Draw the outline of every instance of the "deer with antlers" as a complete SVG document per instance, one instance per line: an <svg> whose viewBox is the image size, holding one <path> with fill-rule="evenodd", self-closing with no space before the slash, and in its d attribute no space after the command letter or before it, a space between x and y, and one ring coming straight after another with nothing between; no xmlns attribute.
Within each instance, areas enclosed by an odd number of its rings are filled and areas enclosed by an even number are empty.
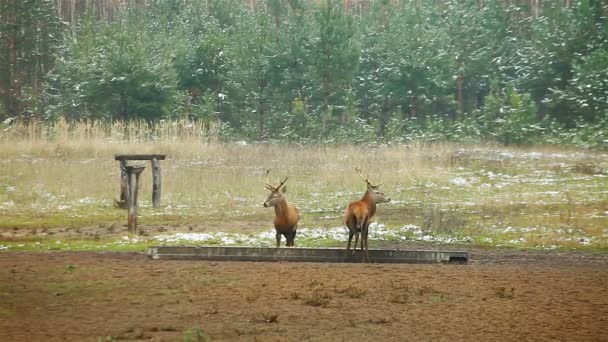
<svg viewBox="0 0 608 342"><path fill-rule="evenodd" d="M297 224L300 218L298 209L287 201L286 194L286 186L284 185L288 178L287 176L279 185L275 187L269 184L268 178L269 170L266 173L267 178L266 189L271 191L267 199L264 203L264 207L274 207L276 216L274 220L274 224L276 232L276 237L277 247L280 247L281 235L284 235L286 239L286 247L293 247L297 229Z"/></svg>
<svg viewBox="0 0 608 342"><path fill-rule="evenodd" d="M361 200L350 203L346 209L345 214L345 223L349 230L349 238L346 251L350 250L351 242L354 234L355 238L353 253L355 253L357 244L359 237L361 233L361 250L364 251L364 257L369 262L368 245L368 232L369 226L376 211L376 205L379 203L386 203L391 200L378 188L383 184L372 185L369 180L369 176L364 178L360 169L355 167L355 169L359 176L366 182L367 188L366 192Z"/></svg>

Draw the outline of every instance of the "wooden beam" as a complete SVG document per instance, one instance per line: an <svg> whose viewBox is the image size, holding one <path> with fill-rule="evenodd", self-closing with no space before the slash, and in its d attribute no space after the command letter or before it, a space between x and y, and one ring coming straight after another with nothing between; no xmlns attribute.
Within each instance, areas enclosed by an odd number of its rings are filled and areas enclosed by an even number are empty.
<svg viewBox="0 0 608 342"><path fill-rule="evenodd" d="M127 168L127 160L123 159L121 161L120 159L121 181L120 190L121 192L120 197L120 201L119 203L124 206L125 209L128 202L128 197L129 189L128 185L129 181L129 177L127 173L126 166Z"/></svg>
<svg viewBox="0 0 608 342"><path fill-rule="evenodd" d="M153 184L152 193L153 207L156 208L160 207L161 191L161 172L160 163L158 159L153 159L151 162L152 166Z"/></svg>
<svg viewBox="0 0 608 342"><path fill-rule="evenodd" d="M128 174L129 178L129 185L128 208L128 231L131 233L137 233L137 211L138 187L139 177L141 173L146 167L141 167L127 166L125 169Z"/></svg>

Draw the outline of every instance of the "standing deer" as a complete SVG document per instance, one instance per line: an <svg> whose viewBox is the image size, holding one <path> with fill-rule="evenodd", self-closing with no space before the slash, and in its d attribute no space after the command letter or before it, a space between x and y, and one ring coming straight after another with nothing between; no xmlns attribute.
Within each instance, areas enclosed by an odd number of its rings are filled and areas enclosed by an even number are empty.
<svg viewBox="0 0 608 342"><path fill-rule="evenodd" d="M355 168L359 176L366 182L367 188L366 192L361 200L350 203L346 209L345 214L345 223L349 230L349 238L346 251L350 250L351 242L354 234L355 238L353 253L355 253L357 244L359 237L361 233L361 250L363 250L365 259L369 262L368 245L368 229L372 219L376 211L376 205L379 203L386 203L391 200L387 196L378 189L381 184L376 185L372 185L367 178L363 177L359 168Z"/></svg>
<svg viewBox="0 0 608 342"><path fill-rule="evenodd" d="M264 207L274 207L276 216L274 220L274 224L276 232L276 237L277 247L280 247L281 235L284 235L286 239L286 247L293 247L299 218L299 211L295 206L287 202L286 194L286 187L284 185L288 178L287 176L277 187L274 187L267 182L266 187L271 192L267 199L264 203ZM268 174L270 170L266 172L268 180Z"/></svg>

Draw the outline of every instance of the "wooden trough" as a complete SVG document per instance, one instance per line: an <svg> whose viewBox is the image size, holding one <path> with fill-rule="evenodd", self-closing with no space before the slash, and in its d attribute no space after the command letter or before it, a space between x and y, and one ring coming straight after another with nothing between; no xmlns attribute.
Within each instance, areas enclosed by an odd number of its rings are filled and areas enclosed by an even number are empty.
<svg viewBox="0 0 608 342"><path fill-rule="evenodd" d="M360 250L354 255L342 248L276 248L254 247L190 246L153 246L149 248L148 254L152 259L175 260L239 261L250 261L273 262L281 261L296 262L327 262L358 263L363 261ZM375 263L439 263L464 264L468 262L468 253L463 251L404 250L391 250L369 249L370 262Z"/></svg>

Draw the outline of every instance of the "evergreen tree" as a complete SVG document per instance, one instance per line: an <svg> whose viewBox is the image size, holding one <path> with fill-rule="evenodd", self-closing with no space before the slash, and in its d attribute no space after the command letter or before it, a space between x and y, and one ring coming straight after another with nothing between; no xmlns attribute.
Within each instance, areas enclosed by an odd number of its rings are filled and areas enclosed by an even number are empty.
<svg viewBox="0 0 608 342"><path fill-rule="evenodd" d="M313 70L319 91L317 95L320 101L320 117L321 125L319 135L324 138L327 134L330 122L334 113L335 108L343 104L344 95L350 86L358 64L359 52L355 37L355 31L352 18L345 12L341 1L335 0L323 0L315 13L316 33L313 43Z"/></svg>
<svg viewBox="0 0 608 342"><path fill-rule="evenodd" d="M53 66L53 56L62 32L60 21L56 14L54 2L50 0L0 0L0 98L2 102L0 109L0 120L3 115L14 116L26 116L39 115L43 109L34 106L41 94L44 76ZM3 114L2 105L7 113Z"/></svg>
<svg viewBox="0 0 608 342"><path fill-rule="evenodd" d="M223 123L222 127L236 136L260 140L372 141L376 139L493 139L509 144L531 143L557 128L553 138L596 147L602 144L599 134L588 133L608 125L607 45L608 39L607 8L601 1L533 2L493 0L439 1L378 1L358 3L335 0L312 1L294 0L169 0L86 2L75 10L66 10L66 0L0 0L0 120L8 116L31 116L46 113L50 117L155 120L168 117L188 117ZM577 133L559 133L575 127L582 138L574 139ZM65 18L66 25L59 25L58 13Z"/></svg>
<svg viewBox="0 0 608 342"><path fill-rule="evenodd" d="M155 45L142 17L135 12L128 12L121 20L106 24L97 23L93 17L89 17L70 35L66 36L65 45L61 46L57 61L57 66L49 76L48 90L51 95L53 115L65 115L70 118L102 118L128 120L139 118L154 120L168 116L174 100L175 79L169 64Z"/></svg>

